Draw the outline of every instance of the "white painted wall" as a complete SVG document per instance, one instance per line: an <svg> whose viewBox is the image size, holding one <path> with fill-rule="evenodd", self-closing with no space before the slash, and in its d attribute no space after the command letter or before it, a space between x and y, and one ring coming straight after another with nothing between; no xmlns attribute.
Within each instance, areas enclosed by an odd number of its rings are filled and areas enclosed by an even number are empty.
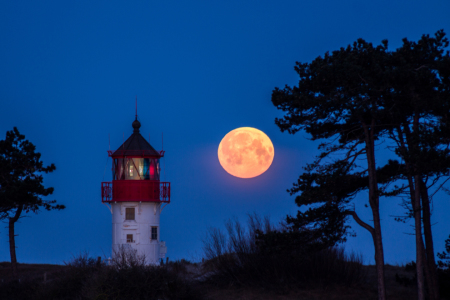
<svg viewBox="0 0 450 300"><path fill-rule="evenodd" d="M120 245L129 245L133 249L137 250L137 255L145 255L147 264L159 264L160 259L165 257L167 250L165 243L160 240L160 221L161 205L165 204L153 202L118 202L111 203L112 219L112 245L113 253L118 250ZM135 220L126 220L126 207L135 209ZM156 240L151 240L151 227L157 227L158 236ZM133 242L127 242L127 234L133 234Z"/></svg>

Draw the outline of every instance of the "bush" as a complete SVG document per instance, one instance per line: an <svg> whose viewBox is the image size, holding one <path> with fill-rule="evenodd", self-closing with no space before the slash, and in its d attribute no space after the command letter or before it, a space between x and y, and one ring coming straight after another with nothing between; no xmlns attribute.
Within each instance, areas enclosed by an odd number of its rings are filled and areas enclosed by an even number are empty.
<svg viewBox="0 0 450 300"><path fill-rule="evenodd" d="M119 249L114 249L113 252L112 259L108 259L109 265L116 269L133 269L137 268L144 267L146 258L145 255L139 255L136 250L131 248L127 248L121 245L117 248Z"/></svg>
<svg viewBox="0 0 450 300"><path fill-rule="evenodd" d="M37 300L60 299L88 299L107 300L111 299L118 300L124 299L167 300L192 300L202 299L202 295L196 285L172 269L161 266L144 265L145 258L136 255L136 252L120 249L108 265L89 257L87 253L83 253L67 262L65 267L55 275L53 279L44 283L42 278L10 282L1 286L0 293L0 299L33 299Z"/></svg>
<svg viewBox="0 0 450 300"><path fill-rule="evenodd" d="M333 284L350 285L362 282L365 277L361 257L353 254L347 256L343 249L335 247L320 248L312 242L305 246L289 247L290 243L286 246L287 240L281 228L276 230L267 217L261 218L254 214L248 216L247 229L237 219L226 221L226 232L216 228L210 228L203 240L203 248L207 261L204 265L205 271L211 272L210 280L218 284L228 284L246 286L258 286L270 289L285 290L292 287L307 288L328 286Z"/></svg>
<svg viewBox="0 0 450 300"><path fill-rule="evenodd" d="M93 272L97 272L103 265L94 259L89 257L88 252L83 252L78 256L74 256L70 261L65 263L65 267L63 267L58 271L48 275L46 283L43 276L36 277L32 277L27 274L21 274L21 279L10 282L1 286L0 293L0 299L63 299L79 299L80 292L87 279Z"/></svg>
<svg viewBox="0 0 450 300"><path fill-rule="evenodd" d="M186 275L189 273L188 268L188 266L192 265L196 265L185 259L181 259L181 260L172 261L167 264L166 267L167 268L172 271L178 274Z"/></svg>
<svg viewBox="0 0 450 300"><path fill-rule="evenodd" d="M400 275L397 272L395 275L395 281L399 284L406 287L411 286L417 286L417 279L416 264L414 261L410 261L412 262L408 263L404 266L404 270L407 272L414 273L413 277L406 276Z"/></svg>
<svg viewBox="0 0 450 300"><path fill-rule="evenodd" d="M139 266L139 267L120 269L108 267L95 274L84 286L82 290L82 295L84 299L145 299L153 300L162 299L183 299L187 300L192 299L202 299L198 291L191 287L191 283L187 281L177 274L163 267L157 266Z"/></svg>
<svg viewBox="0 0 450 300"><path fill-rule="evenodd" d="M438 278L440 290L441 297L445 298L446 299L450 299L450 235L449 237L445 242L445 251L442 252L437 254L440 260L438 262Z"/></svg>

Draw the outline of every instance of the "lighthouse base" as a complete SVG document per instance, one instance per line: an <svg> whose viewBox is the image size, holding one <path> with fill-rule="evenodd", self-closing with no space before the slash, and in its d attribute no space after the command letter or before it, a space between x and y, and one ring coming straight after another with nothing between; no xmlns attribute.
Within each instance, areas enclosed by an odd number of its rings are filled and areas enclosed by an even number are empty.
<svg viewBox="0 0 450 300"><path fill-rule="evenodd" d="M117 202L111 203L112 221L112 253L113 257L127 253L127 255L134 255L136 259L147 264L159 264L160 260L165 258L167 249L164 242L160 240L160 223L161 203L155 202Z"/></svg>

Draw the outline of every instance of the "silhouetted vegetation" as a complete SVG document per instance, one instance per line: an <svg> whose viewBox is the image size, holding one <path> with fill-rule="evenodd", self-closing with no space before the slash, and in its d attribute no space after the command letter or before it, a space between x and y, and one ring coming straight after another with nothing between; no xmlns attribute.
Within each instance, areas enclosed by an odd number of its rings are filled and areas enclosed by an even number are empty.
<svg viewBox="0 0 450 300"><path fill-rule="evenodd" d="M17 265L15 239L15 224L21 217L22 213L32 212L37 213L43 208L49 211L54 209L58 210L65 209L64 205L55 204L57 200L45 200L41 198L52 194L54 190L52 187L45 188L43 184L43 174L53 172L56 168L54 164L45 167L40 159L41 155L39 152L35 152L36 147L32 143L25 139L25 136L19 133L18 129L15 126L12 131L7 131L5 140L0 140L0 220L6 219L8 222L8 232L12 272L13 276L17 276Z"/></svg>
<svg viewBox="0 0 450 300"><path fill-rule="evenodd" d="M378 292L380 300L386 299L384 268L384 251L382 241L380 210L380 196L394 196L407 191L409 216L413 218L416 238L416 263L418 300L424 300L426 296L433 300L439 299L431 225L430 196L429 190L440 178L448 176L450 167L449 133L450 129L449 107L450 65L449 42L443 30L438 30L434 36L424 35L416 42L403 39L403 45L394 51L389 51L387 39L377 46L360 39L346 47L318 57L309 63L296 63L295 70L299 76L299 85L273 89L272 103L284 113L284 117L274 119L279 128L292 134L301 131L307 132L312 140L323 140L319 147L320 152L313 163L307 165L304 172L290 190L291 195L299 193L295 202L300 206L315 204L329 204L330 208L343 207L334 211L345 216L351 215L358 224L370 232L373 238L378 277ZM373 219L368 222L361 220L349 203L362 190L368 190L368 200ZM392 160L382 166L377 158L384 140L393 150ZM390 189L389 184L401 180L401 185ZM334 214L333 218L339 222L338 216ZM428 295L424 285L428 283ZM324 209L317 206L313 209Z"/></svg>
<svg viewBox="0 0 450 300"><path fill-rule="evenodd" d="M417 284L416 264L413 260L412 262L408 263L403 267L405 271L414 274L411 276L407 276L396 273L395 275L395 279L397 283L406 287L412 286L416 286Z"/></svg>
<svg viewBox="0 0 450 300"><path fill-rule="evenodd" d="M335 247L317 248L311 243L288 248L285 244L288 240L283 240L284 235L279 235L280 239L277 238L276 232L281 232L282 228L277 229L270 223L268 218L261 218L256 215L249 215L247 226L242 225L237 219L231 220L225 223L226 233L217 228L209 228L203 246L205 255L208 260L204 266L209 273L207 280L221 286L261 287L281 292L299 288L313 288L340 285L349 286L363 282L364 274L361 257L356 255L347 255L342 248Z"/></svg>
<svg viewBox="0 0 450 300"><path fill-rule="evenodd" d="M65 267L54 273L44 281L42 276L25 278L2 283L0 287L0 299L34 299L38 300L59 299L102 299L106 300L113 299L143 299L147 300L168 299L193 300L204 299L196 284L167 266L158 266L144 265L138 257L128 253L122 252L122 257L111 260L109 265L89 257L86 253L81 254L67 263Z"/></svg>
<svg viewBox="0 0 450 300"><path fill-rule="evenodd" d="M438 263L438 267L437 271L440 296L443 299L450 299L450 241L450 236L446 241L446 251L437 254L440 260ZM401 285L407 287L417 287L417 280L416 263L413 261L404 266L403 268L405 272L410 273L410 275L403 275L396 273L395 278L396 282ZM427 290L428 289L428 285L426 285Z"/></svg>
<svg viewBox="0 0 450 300"><path fill-rule="evenodd" d="M445 240L445 251L442 252L437 254L439 259L438 264L438 276L440 291L441 296L446 299L450 299L450 235L449 238Z"/></svg>

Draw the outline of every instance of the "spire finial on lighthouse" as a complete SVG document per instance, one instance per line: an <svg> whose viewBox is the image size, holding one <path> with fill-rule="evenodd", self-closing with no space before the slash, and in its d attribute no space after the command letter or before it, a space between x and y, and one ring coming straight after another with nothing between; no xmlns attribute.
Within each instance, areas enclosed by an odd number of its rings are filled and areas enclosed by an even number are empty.
<svg viewBox="0 0 450 300"><path fill-rule="evenodd" d="M137 95L136 97L136 112L135 119L132 124L133 129L134 127L134 132L137 133L139 133L139 128L141 127L141 123L137 120Z"/></svg>

